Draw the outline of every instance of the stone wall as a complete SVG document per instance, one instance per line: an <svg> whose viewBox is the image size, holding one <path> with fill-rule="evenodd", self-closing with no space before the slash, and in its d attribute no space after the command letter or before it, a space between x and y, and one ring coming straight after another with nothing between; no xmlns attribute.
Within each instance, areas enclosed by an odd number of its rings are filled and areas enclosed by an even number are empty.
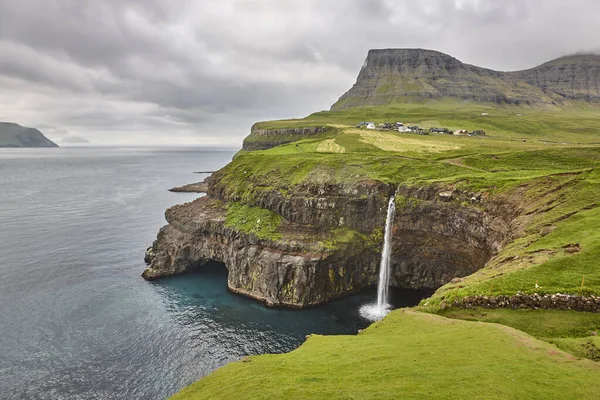
<svg viewBox="0 0 600 400"><path fill-rule="evenodd" d="M524 294L520 292L514 295L484 296L480 295L472 296L468 296L453 302L450 306L458 308L469 309L477 307L494 309L499 308L524 309L552 309L596 312L600 312L600 296L596 296L592 295L588 296L563 294ZM450 307L447 303L442 303L442 309Z"/></svg>

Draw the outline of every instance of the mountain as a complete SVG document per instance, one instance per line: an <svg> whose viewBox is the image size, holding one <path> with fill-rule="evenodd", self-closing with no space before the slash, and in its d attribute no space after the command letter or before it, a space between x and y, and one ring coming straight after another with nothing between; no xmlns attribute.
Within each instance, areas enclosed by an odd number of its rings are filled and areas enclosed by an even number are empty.
<svg viewBox="0 0 600 400"><path fill-rule="evenodd" d="M588 54L568 56L557 59L528 70L511 72L501 72L464 63L455 58L441 52L421 49L377 49L369 51L364 64L353 87L347 92L331 107L332 111L360 105L382 105L407 99L427 99L448 97L483 102L535 105L557 105L571 99L593 102L600 102L600 56Z"/></svg>
<svg viewBox="0 0 600 400"><path fill-rule="evenodd" d="M33 128L24 127L15 123L4 122L0 122L0 147L58 147L58 145L47 138L37 129Z"/></svg>
<svg viewBox="0 0 600 400"><path fill-rule="evenodd" d="M509 73L512 77L537 87L546 93L555 93L566 99L581 100L593 102L600 102L600 55L586 54L582 54L563 57L553 60L531 69Z"/></svg>

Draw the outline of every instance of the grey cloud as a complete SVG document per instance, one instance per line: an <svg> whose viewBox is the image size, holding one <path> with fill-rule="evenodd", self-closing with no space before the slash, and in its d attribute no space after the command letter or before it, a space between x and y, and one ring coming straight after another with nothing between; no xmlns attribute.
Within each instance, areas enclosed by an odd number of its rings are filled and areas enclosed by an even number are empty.
<svg viewBox="0 0 600 400"><path fill-rule="evenodd" d="M346 1L290 0L249 1L245 0L196 1L139 0L135 1L47 0L0 1L0 117L29 125L61 126L73 135L88 138L95 144L178 142L239 144L253 122L261 119L304 116L310 112L328 108L354 81L369 48L422 47L446 52L466 62L496 69L511 70L530 67L564 54L600 50L595 21L600 12L600 4L592 0L553 1L531 0L350 0ZM50 130L47 135L60 137L57 131Z"/></svg>

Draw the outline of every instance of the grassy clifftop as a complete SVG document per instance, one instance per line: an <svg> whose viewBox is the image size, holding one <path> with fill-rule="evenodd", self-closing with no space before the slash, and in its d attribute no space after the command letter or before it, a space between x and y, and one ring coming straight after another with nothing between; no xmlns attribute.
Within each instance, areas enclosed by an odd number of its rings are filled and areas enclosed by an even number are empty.
<svg viewBox="0 0 600 400"><path fill-rule="evenodd" d="M361 121L373 121L377 123L402 121L405 125L418 124L423 127L447 127L451 129L481 129L491 132L495 138L527 138L563 142L600 142L598 135L598 114L600 107L587 103L574 101L560 108L553 106L543 108L482 103L445 98L433 100L413 99L404 99L400 102L385 106L364 106L332 111L323 111L314 113L304 118L274 121L259 122L255 126L261 129L275 129L326 125L336 127L354 126Z"/></svg>

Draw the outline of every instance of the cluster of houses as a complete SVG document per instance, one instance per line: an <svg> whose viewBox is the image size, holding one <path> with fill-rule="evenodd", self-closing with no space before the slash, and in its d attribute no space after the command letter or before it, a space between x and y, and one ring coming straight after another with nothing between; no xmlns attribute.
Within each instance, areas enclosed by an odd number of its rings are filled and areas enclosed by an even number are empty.
<svg viewBox="0 0 600 400"><path fill-rule="evenodd" d="M387 122L377 125L373 122L360 122L356 127L376 130L386 130L427 135L430 133L438 133L454 135L469 136L485 136L485 131L481 130L475 130L471 132L467 130L461 129L453 131L446 128L441 128L433 127L429 129L429 131L424 130L415 125L405 125L401 122L391 123Z"/></svg>
<svg viewBox="0 0 600 400"><path fill-rule="evenodd" d="M429 132L425 131L417 126L405 125L401 122L392 123L388 122L381 124L377 125L373 122L361 122L355 126L360 128L373 129L395 131L413 133L427 135Z"/></svg>
<svg viewBox="0 0 600 400"><path fill-rule="evenodd" d="M463 129L452 131L447 128L430 128L430 132L440 133L453 135L466 136L485 136L485 131L481 130L475 130L471 132L467 130Z"/></svg>
<svg viewBox="0 0 600 400"><path fill-rule="evenodd" d="M358 128L374 129L378 129L377 128L374 122L360 122L355 126Z"/></svg>

